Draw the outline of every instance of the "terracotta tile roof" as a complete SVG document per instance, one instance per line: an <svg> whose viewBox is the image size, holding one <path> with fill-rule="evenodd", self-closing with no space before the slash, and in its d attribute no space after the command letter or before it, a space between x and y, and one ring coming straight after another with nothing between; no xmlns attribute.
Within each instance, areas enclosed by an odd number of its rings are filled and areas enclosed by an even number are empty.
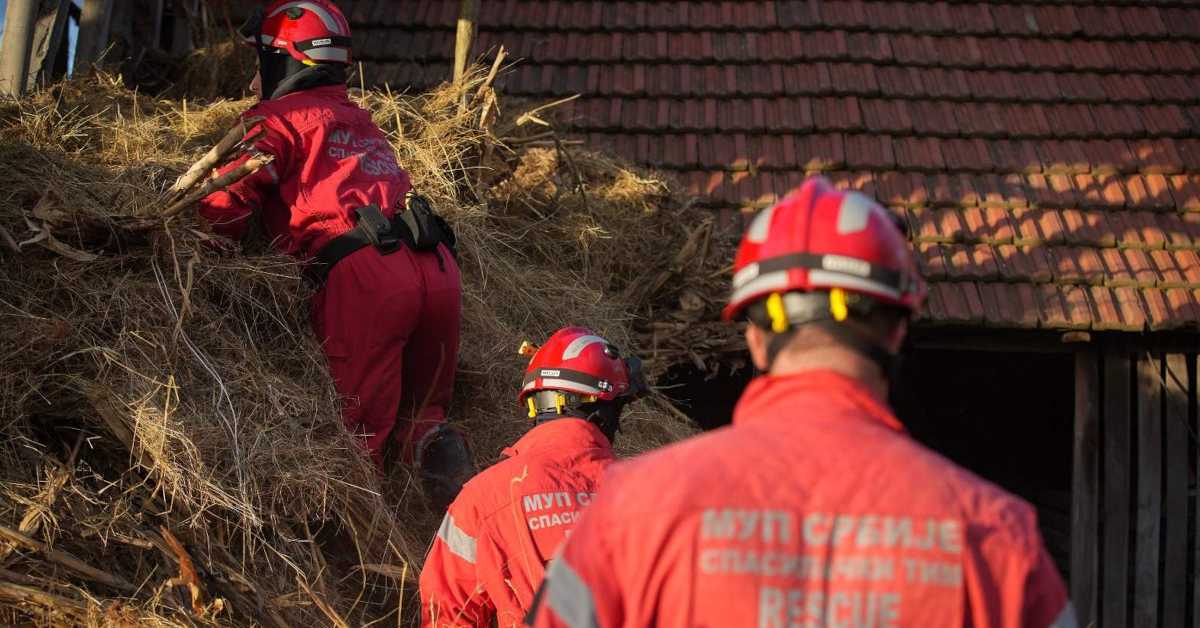
<svg viewBox="0 0 1200 628"><path fill-rule="evenodd" d="M590 144L671 173L706 205L731 217L764 206L812 172L824 172L840 185L864 190L907 217L922 265L933 281L929 321L1018 328L1149 330L1197 327L1200 315L1200 5L1176 0L949 1L837 0L659 2L556 0L489 0L482 2L476 51L503 45L522 61L501 83L506 93L539 99L583 94L563 112ZM354 25L367 78L399 87L426 87L450 75L457 0L419 0L398 11L390 0L342 0Z"/></svg>

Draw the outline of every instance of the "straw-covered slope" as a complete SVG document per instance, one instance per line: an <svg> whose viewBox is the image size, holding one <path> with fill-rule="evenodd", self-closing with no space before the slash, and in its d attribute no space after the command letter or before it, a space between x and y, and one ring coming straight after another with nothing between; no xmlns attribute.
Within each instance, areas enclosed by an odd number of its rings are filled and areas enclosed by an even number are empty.
<svg viewBox="0 0 1200 628"><path fill-rule="evenodd" d="M425 511L403 468L381 481L339 422L336 398L307 323L306 290L292 261L262 250L230 251L212 242L190 210L163 221L165 189L224 133L249 102L192 103L147 99L102 76L55 86L20 103L0 104L0 575L0 622L75 625L356 625L395 614L412 621L414 580L435 516ZM663 179L561 141L541 120L542 113L506 116L482 72L466 83L419 96L360 95L392 139L415 184L457 227L465 285L464 338L453 415L468 431L481 466L526 427L514 400L524 364L514 351L523 338L537 341L565 323L587 324L651 357L655 374L676 361L705 361L703 341L693 351L678 332L711 315L727 252L718 252L709 226L682 205ZM689 426L656 398L633 407L620 448L627 453L652 447L687 434Z"/></svg>

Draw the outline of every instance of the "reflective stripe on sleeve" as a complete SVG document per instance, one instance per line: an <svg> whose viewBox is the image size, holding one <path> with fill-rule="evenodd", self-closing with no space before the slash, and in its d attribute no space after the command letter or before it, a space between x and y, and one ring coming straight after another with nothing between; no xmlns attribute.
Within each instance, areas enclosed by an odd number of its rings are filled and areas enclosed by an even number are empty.
<svg viewBox="0 0 1200 628"><path fill-rule="evenodd" d="M437 532L437 537L443 541L451 552L469 563L474 564L476 559L477 540L469 535L456 525L452 516L448 512Z"/></svg>
<svg viewBox="0 0 1200 628"><path fill-rule="evenodd" d="M589 588L562 556L552 562L546 576L546 602L559 618L571 628L598 628L599 624L596 613L595 601Z"/></svg>
<svg viewBox="0 0 1200 628"><path fill-rule="evenodd" d="M1078 621L1072 603L1068 601L1058 616L1048 628L1078 628Z"/></svg>

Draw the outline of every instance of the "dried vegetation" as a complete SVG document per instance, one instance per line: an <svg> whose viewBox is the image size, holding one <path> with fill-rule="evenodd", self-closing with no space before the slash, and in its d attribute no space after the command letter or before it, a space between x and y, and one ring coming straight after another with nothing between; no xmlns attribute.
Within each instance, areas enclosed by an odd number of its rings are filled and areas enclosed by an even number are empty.
<svg viewBox="0 0 1200 628"><path fill-rule="evenodd" d="M232 127L248 101L193 102L145 98L102 75L54 86L23 101L0 106L0 624L85 625L352 625L413 620L413 585L432 523L403 468L381 479L338 420L338 402L307 324L307 290L293 261L264 250L231 252L204 229L169 186ZM511 113L502 109L485 67L463 84L412 96L375 91L356 94L392 139L401 163L458 231L465 286L464 340L453 415L468 431L482 466L527 426L513 403L523 365L514 351L522 339L539 340L564 323L588 324L648 357L654 374L680 362L710 365L732 335L711 325L729 253L663 179L570 143L543 122L554 108ZM687 435L691 426L657 396L633 407L621 448L629 454Z"/></svg>

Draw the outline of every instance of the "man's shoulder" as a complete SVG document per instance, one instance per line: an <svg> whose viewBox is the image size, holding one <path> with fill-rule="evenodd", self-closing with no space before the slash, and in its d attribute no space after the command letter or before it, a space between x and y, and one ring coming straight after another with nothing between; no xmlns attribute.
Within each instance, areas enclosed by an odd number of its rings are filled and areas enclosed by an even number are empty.
<svg viewBox="0 0 1200 628"><path fill-rule="evenodd" d="M793 435L778 434L770 428L730 426L709 432L612 465L602 481L601 493L608 493L608 505L624 512L661 511L668 508L685 510L710 501L719 491L749 488L767 468L762 461L791 455L804 456L786 444ZM871 452L842 452L838 455L859 459L863 466L855 469L878 478L880 472L905 488L899 492L907 494L922 507L954 514L969 525L1027 547L1037 546L1036 510L1023 499L968 470L901 433L887 433L870 448ZM807 477L776 477L780 482L804 487L820 478ZM894 497L897 487L876 487ZM837 482L847 482L849 477L830 478ZM865 467L880 464L868 473Z"/></svg>
<svg viewBox="0 0 1200 628"><path fill-rule="evenodd" d="M945 492L945 499L955 508L967 527L968 534L988 536L1032 550L1036 549L1040 543L1035 508L1026 500L914 441L913 445L922 453L913 461L921 467L912 469L911 486L925 486L927 490Z"/></svg>
<svg viewBox="0 0 1200 628"><path fill-rule="evenodd" d="M460 499L467 498L476 501L483 497L495 497L495 488L500 483L507 483L520 478L524 473L521 462L513 458L504 458L482 470L465 483L460 493Z"/></svg>
<svg viewBox="0 0 1200 628"><path fill-rule="evenodd" d="M362 124L370 119L369 115L346 97L344 92L331 92L324 88L298 91L277 99L261 100L244 113L243 117L261 116L278 126L290 127L297 132L302 132L316 126L338 121L354 125Z"/></svg>
<svg viewBox="0 0 1200 628"><path fill-rule="evenodd" d="M731 441L739 437L734 430L724 427L680 441L664 447L612 463L601 481L601 493L619 493L625 508L636 508L638 502L644 502L648 507L662 508L665 499L678 500L701 494L710 495L711 491L696 493L693 488L712 488L711 464L721 452L730 451Z"/></svg>
<svg viewBox="0 0 1200 628"><path fill-rule="evenodd" d="M528 494L563 488L557 474L548 473L548 468L553 462L533 456L518 455L502 459L481 471L465 483L456 501L464 504L470 504L478 517L485 518L503 509Z"/></svg>

